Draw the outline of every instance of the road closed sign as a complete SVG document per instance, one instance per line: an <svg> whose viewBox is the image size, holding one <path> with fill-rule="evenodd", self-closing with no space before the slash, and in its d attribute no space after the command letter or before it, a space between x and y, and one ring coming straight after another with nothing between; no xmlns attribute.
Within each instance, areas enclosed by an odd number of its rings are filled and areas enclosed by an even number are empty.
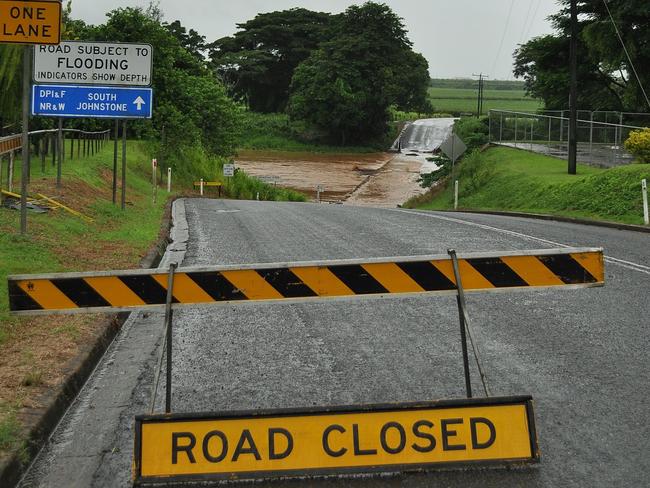
<svg viewBox="0 0 650 488"><path fill-rule="evenodd" d="M407 404L347 407L316 410L302 410L185 415L157 415L136 417L135 464L135 482L211 479L260 478L385 471L392 472L480 463L513 464L536 462L539 458L530 397L506 397Z"/></svg>
<svg viewBox="0 0 650 488"><path fill-rule="evenodd" d="M43 44L58 44L60 40L61 12L61 1L53 1L0 0L0 43Z"/></svg>
<svg viewBox="0 0 650 488"><path fill-rule="evenodd" d="M151 82L153 47L147 44L92 42L63 41L58 46L36 45L34 52L34 67L33 78L36 83L69 83L77 85L85 84L134 86L149 86Z"/></svg>

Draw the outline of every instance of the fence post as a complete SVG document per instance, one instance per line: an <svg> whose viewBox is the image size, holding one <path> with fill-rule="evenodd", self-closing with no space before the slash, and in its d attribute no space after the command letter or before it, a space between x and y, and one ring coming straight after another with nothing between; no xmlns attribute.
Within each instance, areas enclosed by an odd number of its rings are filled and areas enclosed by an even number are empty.
<svg viewBox="0 0 650 488"><path fill-rule="evenodd" d="M9 192L13 192L13 176L14 170L15 154L13 150L9 153L8 179L7 184Z"/></svg>
<svg viewBox="0 0 650 488"><path fill-rule="evenodd" d="M518 114L515 114L515 125L514 142L514 146L516 149L517 145L517 141L518 123Z"/></svg>
<svg viewBox="0 0 650 488"><path fill-rule="evenodd" d="M500 144L502 142L503 126L503 112L500 112L500 123L499 136L499 140Z"/></svg>
<svg viewBox="0 0 650 488"><path fill-rule="evenodd" d="M591 111L590 116L590 136L589 146L590 162L593 162L593 127L594 129L593 122L593 116L594 112L592 111Z"/></svg>
<svg viewBox="0 0 650 488"><path fill-rule="evenodd" d="M41 161L41 170L43 174L45 173L46 169L46 161L45 163L46 155L46 135L43 135L39 140L39 145Z"/></svg>

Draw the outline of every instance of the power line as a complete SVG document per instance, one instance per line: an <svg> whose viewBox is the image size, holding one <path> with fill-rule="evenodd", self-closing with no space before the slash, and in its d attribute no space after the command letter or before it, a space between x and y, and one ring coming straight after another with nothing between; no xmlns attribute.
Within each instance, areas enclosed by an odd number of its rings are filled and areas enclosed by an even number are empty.
<svg viewBox="0 0 650 488"><path fill-rule="evenodd" d="M526 31L526 27L528 23L533 3L533 2L534 1L530 0L528 5L528 9L526 15L526 17L523 24L523 28L520 37L520 45L522 41L523 42L524 35Z"/></svg>
<svg viewBox="0 0 650 488"><path fill-rule="evenodd" d="M509 24L515 0L511 0L509 9L500 42L499 47L492 66L492 72L495 72L495 68L501 52Z"/></svg>
<svg viewBox="0 0 650 488"><path fill-rule="evenodd" d="M632 61L628 51L624 43L617 26L614 20L606 0L602 0L604 4L616 33L626 55L631 68L636 78L643 95L648 106L650 109L650 101L646 92L639 77L633 62Z"/></svg>
<svg viewBox="0 0 650 488"><path fill-rule="evenodd" d="M537 3L532 16L530 20L530 23L526 31L526 33L522 41L523 43L523 40L528 39L530 32L536 19L539 8L541 4L541 0L537 0Z"/></svg>

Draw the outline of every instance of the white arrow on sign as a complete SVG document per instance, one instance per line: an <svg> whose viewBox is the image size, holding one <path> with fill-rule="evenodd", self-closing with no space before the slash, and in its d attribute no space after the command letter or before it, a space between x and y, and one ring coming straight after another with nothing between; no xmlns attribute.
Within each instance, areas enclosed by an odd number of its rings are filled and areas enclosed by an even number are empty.
<svg viewBox="0 0 650 488"><path fill-rule="evenodd" d="M143 104L147 104L146 103L140 96L138 96L133 103L137 105L137 110L140 111L142 107Z"/></svg>

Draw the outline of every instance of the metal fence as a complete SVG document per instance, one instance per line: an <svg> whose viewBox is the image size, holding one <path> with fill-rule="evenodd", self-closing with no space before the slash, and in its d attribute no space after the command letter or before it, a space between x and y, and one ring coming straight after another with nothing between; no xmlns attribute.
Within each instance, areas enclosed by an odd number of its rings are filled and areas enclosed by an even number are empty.
<svg viewBox="0 0 650 488"><path fill-rule="evenodd" d="M489 110L489 124L490 142L528 150L564 159L568 158L568 140L569 124L568 111L548 111L544 113L534 113L499 110ZM633 158L624 148L623 144L631 131L650 125L650 114L643 114L578 110L577 149L577 161L589 164L608 167L630 163Z"/></svg>

